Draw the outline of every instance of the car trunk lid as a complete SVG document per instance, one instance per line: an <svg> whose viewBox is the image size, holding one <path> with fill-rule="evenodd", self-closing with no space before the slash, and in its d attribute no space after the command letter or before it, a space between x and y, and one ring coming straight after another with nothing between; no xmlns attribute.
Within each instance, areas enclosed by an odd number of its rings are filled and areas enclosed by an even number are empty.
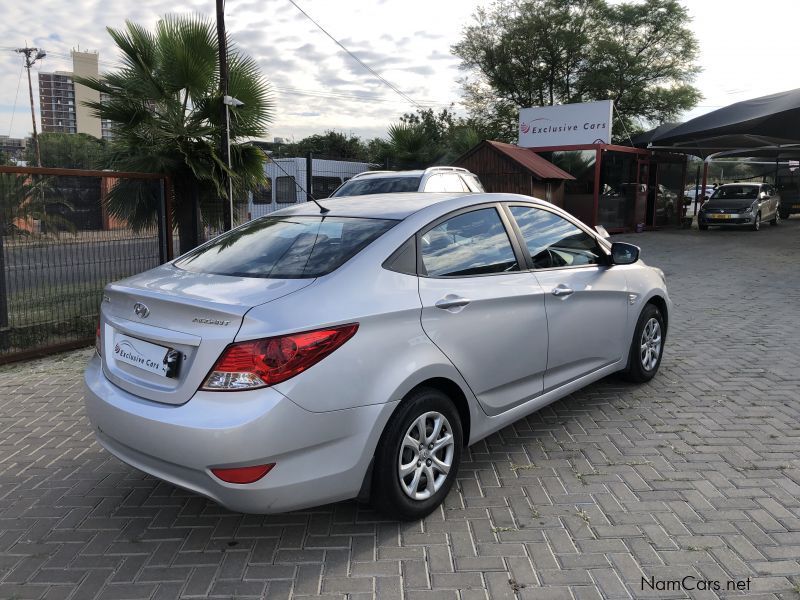
<svg viewBox="0 0 800 600"><path fill-rule="evenodd" d="M104 373L116 386L148 400L177 405L187 402L197 390L226 346L234 340L245 314L254 306L267 303L297 291L311 284L314 279L274 279L231 276L184 271L171 265L166 265L110 285L104 291L100 322Z"/></svg>

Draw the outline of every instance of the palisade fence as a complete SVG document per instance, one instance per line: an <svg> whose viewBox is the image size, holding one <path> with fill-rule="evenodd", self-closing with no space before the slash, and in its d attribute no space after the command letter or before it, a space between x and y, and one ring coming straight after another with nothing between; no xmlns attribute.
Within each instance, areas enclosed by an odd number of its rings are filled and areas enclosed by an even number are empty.
<svg viewBox="0 0 800 600"><path fill-rule="evenodd" d="M93 343L103 288L109 282L129 276L161 264L173 256L169 199L169 182L162 175L52 168L0 166L0 363ZM146 210L127 215L108 201L119 185L138 190Z"/></svg>

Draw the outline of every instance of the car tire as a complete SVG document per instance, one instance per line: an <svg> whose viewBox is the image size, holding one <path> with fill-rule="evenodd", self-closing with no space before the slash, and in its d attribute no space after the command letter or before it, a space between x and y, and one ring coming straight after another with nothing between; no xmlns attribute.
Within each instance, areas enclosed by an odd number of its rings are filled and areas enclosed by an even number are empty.
<svg viewBox="0 0 800 600"><path fill-rule="evenodd" d="M411 392L403 401L387 423L375 454L371 495L372 504L380 512L393 519L404 520L415 520L423 518L435 510L444 499L455 481L463 448L463 430L459 414L450 398L442 392L433 388L424 387ZM418 443L422 436L420 431L424 421L427 446ZM447 465L447 474L443 473L437 465ZM418 441L413 445L407 443L409 438ZM436 443L443 445L439 450L435 450Z"/></svg>
<svg viewBox="0 0 800 600"><path fill-rule="evenodd" d="M703 231L707 231L709 227L708 225L700 224L698 224L698 226L699 230Z"/></svg>
<svg viewBox="0 0 800 600"><path fill-rule="evenodd" d="M643 383L652 379L658 371L663 354L666 331L664 320L660 310L653 304L647 304L640 315L636 326L630 348L628 366L622 374L626 380L636 383ZM658 335L657 347L653 345L654 334ZM646 353L645 345L646 341L651 351ZM657 355L653 356L653 350L657 351Z"/></svg>
<svg viewBox="0 0 800 600"><path fill-rule="evenodd" d="M758 231L760 230L761 222L761 212L758 212L756 216L754 223L751 226L751 230L754 231Z"/></svg>
<svg viewBox="0 0 800 600"><path fill-rule="evenodd" d="M781 218L779 209L776 211L774 216L770 223L771 226L775 226L779 225L780 221Z"/></svg>

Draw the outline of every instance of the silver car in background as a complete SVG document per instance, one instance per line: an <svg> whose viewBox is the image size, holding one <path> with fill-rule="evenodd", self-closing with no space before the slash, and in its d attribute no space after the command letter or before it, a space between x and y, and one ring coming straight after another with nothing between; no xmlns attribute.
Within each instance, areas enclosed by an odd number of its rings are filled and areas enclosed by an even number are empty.
<svg viewBox="0 0 800 600"><path fill-rule="evenodd" d="M698 215L698 225L700 230L707 230L709 226L742 226L747 227L754 231L760 230L762 221L768 221L773 226L779 224L781 211L780 196L773 185L765 183L735 183L718 186L708 201L702 206Z"/></svg>
<svg viewBox="0 0 800 600"><path fill-rule="evenodd" d="M634 245L611 243L550 203L519 195L408 193L327 200L324 215L313 203L301 204L250 222L165 265L108 286L103 295L97 349L85 373L87 412L98 441L111 453L140 470L214 500L233 510L257 513L285 511L353 498L369 498L382 512L400 519L417 519L436 509L451 488L465 447L592 382L620 370L630 381L645 382L657 373L664 349L670 306L662 271L643 264Z"/></svg>

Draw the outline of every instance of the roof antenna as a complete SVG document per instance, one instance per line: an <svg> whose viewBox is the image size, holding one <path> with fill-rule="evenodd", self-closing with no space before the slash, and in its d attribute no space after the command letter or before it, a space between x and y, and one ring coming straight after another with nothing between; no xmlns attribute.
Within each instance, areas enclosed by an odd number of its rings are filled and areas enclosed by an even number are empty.
<svg viewBox="0 0 800 600"><path fill-rule="evenodd" d="M318 206L320 210L320 214L324 215L331 211L327 208L323 206L316 200L312 194L307 192L307 197L312 201Z"/></svg>

